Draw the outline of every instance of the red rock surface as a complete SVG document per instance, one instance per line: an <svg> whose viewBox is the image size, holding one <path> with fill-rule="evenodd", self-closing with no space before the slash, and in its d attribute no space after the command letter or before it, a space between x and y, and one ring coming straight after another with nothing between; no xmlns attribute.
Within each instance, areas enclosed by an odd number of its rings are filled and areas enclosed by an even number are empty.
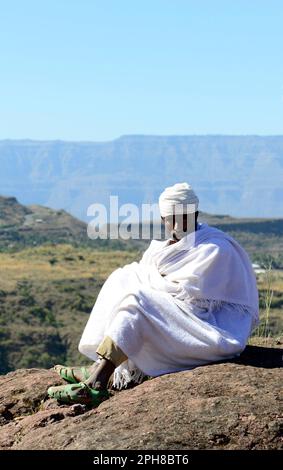
<svg viewBox="0 0 283 470"><path fill-rule="evenodd" d="M16 371L0 377L0 449L94 449L99 450L112 449L282 449L282 402L280 402L280 388L282 384L282 345L278 345L274 348L249 346L239 360L199 367L193 370L163 376L145 381L141 385L119 392L113 392L111 398L103 403L96 409L88 410L82 405L61 406L46 397L47 388L53 384L58 384L62 382L54 371L34 369Z"/></svg>

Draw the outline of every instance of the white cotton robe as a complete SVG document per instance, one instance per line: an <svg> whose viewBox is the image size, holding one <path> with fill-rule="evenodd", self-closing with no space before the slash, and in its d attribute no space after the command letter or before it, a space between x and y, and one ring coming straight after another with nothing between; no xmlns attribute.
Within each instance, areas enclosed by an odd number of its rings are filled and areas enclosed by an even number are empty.
<svg viewBox="0 0 283 470"><path fill-rule="evenodd" d="M248 255L236 241L225 233L206 224L198 224L197 230L171 245L166 241L152 241L139 263L135 262L114 271L105 282L99 294L79 344L79 351L94 361L99 360L96 349L105 336L110 336L127 356L128 360L115 369L113 385L120 389L132 380L139 382L146 375L153 376L190 369L196 366L226 359L237 355L244 349L253 328L258 322L258 295L255 276Z"/></svg>

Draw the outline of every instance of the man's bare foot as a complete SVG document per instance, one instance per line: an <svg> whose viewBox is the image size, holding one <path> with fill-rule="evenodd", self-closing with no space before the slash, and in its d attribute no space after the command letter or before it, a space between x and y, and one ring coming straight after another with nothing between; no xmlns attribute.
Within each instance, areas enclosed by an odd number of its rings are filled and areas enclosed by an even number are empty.
<svg viewBox="0 0 283 470"><path fill-rule="evenodd" d="M103 358L100 363L98 363L96 368L93 371L91 375L88 379L84 381L87 385L93 389L98 390L107 390L107 385L108 387L109 380L115 369L115 365L110 361L104 358Z"/></svg>

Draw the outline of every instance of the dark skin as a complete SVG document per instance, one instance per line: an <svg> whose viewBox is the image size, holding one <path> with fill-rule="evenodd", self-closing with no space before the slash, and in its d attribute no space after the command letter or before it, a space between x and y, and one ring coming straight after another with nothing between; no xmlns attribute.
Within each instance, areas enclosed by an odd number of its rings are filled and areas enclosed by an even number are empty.
<svg viewBox="0 0 283 470"><path fill-rule="evenodd" d="M92 388L98 390L106 390L109 382L109 380L115 369L115 365L110 361L104 358L103 358L100 363L95 363L88 369L91 373L89 379L85 382ZM84 379L79 368L73 368L73 374L79 381L83 381ZM188 231L188 216L183 214L183 231L186 232ZM175 243L179 241L175 234L173 232L173 239L169 241L170 245ZM196 232L197 226L198 210L195 214L194 227ZM172 224L173 222L173 228L175 225L175 217L173 214ZM166 218L161 217L162 221L164 222Z"/></svg>
<svg viewBox="0 0 283 470"><path fill-rule="evenodd" d="M189 215L185 214L183 216L183 231L186 232L187 232L188 228L188 216ZM176 243L178 241L179 241L175 234L173 232L172 240L169 241L169 245ZM197 228L197 221L199 213L197 210L195 213L194 229L196 232ZM173 217L172 222L174 228L175 225L175 215L171 216ZM163 222L164 224L165 220L165 217L161 217L161 219Z"/></svg>
<svg viewBox="0 0 283 470"><path fill-rule="evenodd" d="M86 383L92 388L98 390L106 390L108 385L109 380L115 369L115 365L110 361L108 359L102 358L101 362L98 364L95 363L93 366L93 371L91 375L87 381L84 383Z"/></svg>
<svg viewBox="0 0 283 470"><path fill-rule="evenodd" d="M72 367L72 373L75 378L78 382L84 382L88 384L91 388L99 390L106 390L108 385L109 380L111 376L115 369L115 366L107 359L103 358L99 363L95 362L90 366L86 368L90 374L89 380L85 380L85 377L82 371L80 366L76 367ZM62 365L58 365L53 368L59 372L60 374L60 370L62 370Z"/></svg>

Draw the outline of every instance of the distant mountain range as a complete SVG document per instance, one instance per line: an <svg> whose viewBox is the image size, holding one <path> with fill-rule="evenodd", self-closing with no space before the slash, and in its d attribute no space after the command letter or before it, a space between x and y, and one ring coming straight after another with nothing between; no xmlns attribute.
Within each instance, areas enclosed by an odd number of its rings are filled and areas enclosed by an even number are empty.
<svg viewBox="0 0 283 470"><path fill-rule="evenodd" d="M107 142L79 142L16 140L0 140L0 194L15 196L24 204L38 204L58 209L64 209L80 219L87 221L87 207L94 202L107 204L111 195L118 195L120 204L131 203L156 202L163 188L176 182L188 181L192 184L200 198L200 208L206 212L251 217L283 217L283 136L157 136L129 135Z"/></svg>

